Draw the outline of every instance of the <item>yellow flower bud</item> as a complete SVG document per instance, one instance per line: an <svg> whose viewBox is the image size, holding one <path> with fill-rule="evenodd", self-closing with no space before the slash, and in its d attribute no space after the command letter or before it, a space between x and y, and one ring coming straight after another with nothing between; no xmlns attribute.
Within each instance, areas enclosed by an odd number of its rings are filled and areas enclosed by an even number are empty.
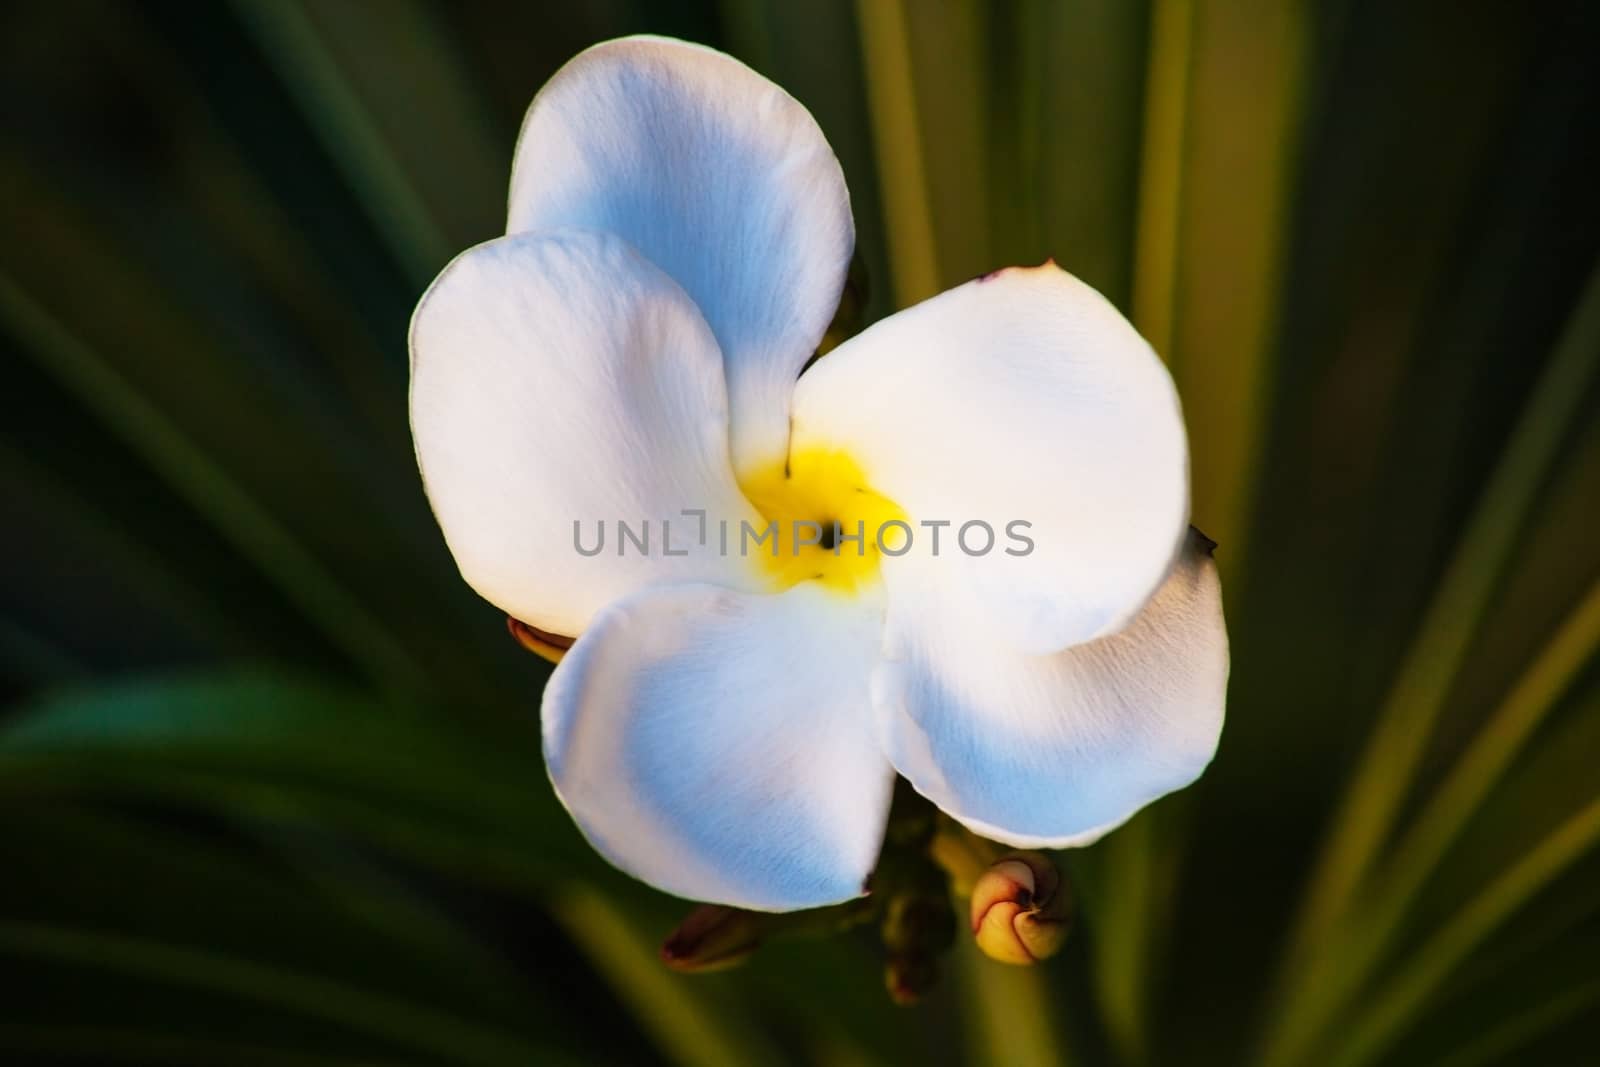
<svg viewBox="0 0 1600 1067"><path fill-rule="evenodd" d="M971 925L978 947L993 960L1027 966L1055 954L1065 941L1070 919L1069 895L1062 886L1060 876L1051 862L1040 853L1018 853L992 864L975 883L971 899Z"/></svg>

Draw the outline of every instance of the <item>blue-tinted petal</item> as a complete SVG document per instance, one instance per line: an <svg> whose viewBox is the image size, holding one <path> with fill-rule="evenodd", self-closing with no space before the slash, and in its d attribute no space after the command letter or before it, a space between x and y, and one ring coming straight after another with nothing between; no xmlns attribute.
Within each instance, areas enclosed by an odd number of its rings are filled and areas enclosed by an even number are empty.
<svg viewBox="0 0 1600 1067"><path fill-rule="evenodd" d="M874 695L886 750L899 772L949 814L985 836L1022 847L1060 847L1088 843L1158 797L1189 784L1204 770L1215 750L1223 719L1229 652L1216 569L1205 540L1192 532L1172 573L1137 618L1120 633L1045 656L1026 655L996 644L973 645L946 622L960 607L947 599L951 588L930 582L913 587L926 593L916 602L895 593L889 609L886 658L874 680Z"/></svg>
<svg viewBox="0 0 1600 1067"><path fill-rule="evenodd" d="M883 564L890 601L926 595L904 587L921 576L967 594L951 626L964 622L976 637L995 635L1011 647L1042 654L1118 632L1139 612L1164 580L1183 541L1188 519L1187 443L1176 391L1164 366L1127 320L1092 288L1050 263L1037 268L1009 269L953 289L878 322L807 369L794 394L793 439L796 452L833 449L849 453L876 491L896 503L916 529L908 554ZM937 551L928 568L915 565Z"/></svg>
<svg viewBox="0 0 1600 1067"><path fill-rule="evenodd" d="M546 758L555 789L595 848L624 871L678 896L757 909L788 910L840 902L860 895L881 843L893 776L873 734L868 682L881 632L881 617L869 606L805 582L779 595L749 595L704 585L647 590L603 610L558 666L544 695L543 718Z"/></svg>
<svg viewBox="0 0 1600 1067"><path fill-rule="evenodd" d="M572 231L501 238L463 253L444 270L419 303L412 324L411 420L417 455L430 503L464 577L481 595L511 615L544 630L570 635L580 632L599 607L648 584L702 580L736 583L752 575L747 561L718 555L713 541L685 535L696 526L680 509L703 508L712 521L759 521L736 485L728 455L726 397L716 343L692 302L676 283L616 236ZM618 520L653 529L650 553L619 550ZM677 556L664 553L662 522L672 522ZM588 555L603 534L604 550Z"/></svg>
<svg viewBox="0 0 1600 1067"><path fill-rule="evenodd" d="M569 226L613 232L627 240L677 281L700 307L722 348L729 390L735 463L742 472L782 459L787 441L789 396L797 374L821 338L836 308L853 248L854 232L847 191L839 164L809 112L784 91L728 55L697 45L655 37L633 37L597 44L567 63L538 94L526 116L516 153L509 207L510 233Z"/></svg>

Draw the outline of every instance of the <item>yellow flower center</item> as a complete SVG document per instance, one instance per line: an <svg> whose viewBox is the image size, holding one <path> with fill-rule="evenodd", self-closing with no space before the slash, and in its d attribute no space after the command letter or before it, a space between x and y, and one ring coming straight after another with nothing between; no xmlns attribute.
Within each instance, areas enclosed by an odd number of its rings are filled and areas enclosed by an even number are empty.
<svg viewBox="0 0 1600 1067"><path fill-rule="evenodd" d="M877 581L880 555L885 547L892 553L903 550L909 536L904 513L895 503L871 489L864 471L846 452L818 447L791 454L786 464L779 462L757 469L740 480L742 490L769 526L746 536L744 552L754 565L765 571L779 590L806 580L816 580L835 592L852 593ZM754 534L766 535L758 544Z"/></svg>

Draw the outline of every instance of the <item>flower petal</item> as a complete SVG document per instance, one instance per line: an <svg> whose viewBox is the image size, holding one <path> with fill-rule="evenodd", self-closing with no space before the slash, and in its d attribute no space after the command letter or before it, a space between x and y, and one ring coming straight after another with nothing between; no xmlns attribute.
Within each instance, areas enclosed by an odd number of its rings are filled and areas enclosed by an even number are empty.
<svg viewBox="0 0 1600 1067"><path fill-rule="evenodd" d="M1063 847L1087 843L1124 821L1145 804L1196 779L1214 754L1223 719L1229 660L1217 571L1204 538L1192 532L1172 574L1136 619L1117 635L1045 656L1032 656L994 646L971 648L940 621L959 608L937 584L918 584L928 595L911 603L890 599L886 659L874 680L874 696L886 750L897 769L938 806L982 835L1021 847Z"/></svg>
<svg viewBox="0 0 1600 1067"><path fill-rule="evenodd" d="M860 896L881 844L893 776L873 734L868 678L879 646L881 619L876 611L806 581L779 595L748 595L701 585L648 590L604 610L564 658L546 689L542 708L546 756L555 789L596 849L628 873L669 892L693 899L766 910L785 910L828 904Z"/></svg>
<svg viewBox="0 0 1600 1067"><path fill-rule="evenodd" d="M680 513L695 507L731 521L758 521L733 480L726 437L726 400L717 347L702 317L676 284L618 237L573 231L502 238L471 249L449 264L419 303L411 328L411 418L418 459L431 505L465 579L484 597L517 619L556 634L577 635L601 606L642 586L669 581L712 580L737 584L749 569L699 543L699 520ZM649 554L619 540L617 520L651 524ZM670 525L673 556L664 553L662 521ZM604 549L592 557L577 551L594 547L605 526Z"/></svg>
<svg viewBox="0 0 1600 1067"><path fill-rule="evenodd" d="M892 602L913 569L905 565L934 549L927 522L943 522L936 579L970 589L972 633L994 632L1027 651L1048 652L1117 631L1133 617L1163 580L1182 541L1188 511L1187 450L1181 413L1169 374L1131 325L1097 292L1050 263L1035 269L1010 269L964 285L883 320L808 369L794 394L794 451L843 449L863 468L873 488L909 514L915 534L906 558L884 563ZM956 544L962 525L986 522L995 540L988 553L969 555ZM967 544L978 554L987 541L983 527L973 526Z"/></svg>
<svg viewBox="0 0 1600 1067"><path fill-rule="evenodd" d="M786 448L788 403L794 380L823 335L837 305L855 241L849 199L840 166L810 113L784 91L730 56L699 45L654 37L633 37L598 44L569 61L541 90L526 115L516 153L509 207L509 232L572 226L617 233L674 278L699 305L722 348L731 400L735 463L742 472L781 459Z"/></svg>

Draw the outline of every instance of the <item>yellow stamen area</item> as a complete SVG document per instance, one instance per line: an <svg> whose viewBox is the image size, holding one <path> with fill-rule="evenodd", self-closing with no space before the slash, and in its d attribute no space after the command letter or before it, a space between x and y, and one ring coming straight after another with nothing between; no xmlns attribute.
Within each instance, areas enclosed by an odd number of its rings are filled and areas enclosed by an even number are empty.
<svg viewBox="0 0 1600 1067"><path fill-rule="evenodd" d="M779 590L807 580L815 580L834 592L851 594L877 582L880 556L879 538L892 553L905 544L905 528L885 524L906 519L897 504L871 489L863 469L847 453L824 447L792 452L786 464L780 461L750 472L739 482L745 494L768 524L775 524L775 534L757 545L752 537L746 541L746 554L752 564L765 571ZM808 545L819 533L805 523L817 523L821 528L820 543Z"/></svg>

